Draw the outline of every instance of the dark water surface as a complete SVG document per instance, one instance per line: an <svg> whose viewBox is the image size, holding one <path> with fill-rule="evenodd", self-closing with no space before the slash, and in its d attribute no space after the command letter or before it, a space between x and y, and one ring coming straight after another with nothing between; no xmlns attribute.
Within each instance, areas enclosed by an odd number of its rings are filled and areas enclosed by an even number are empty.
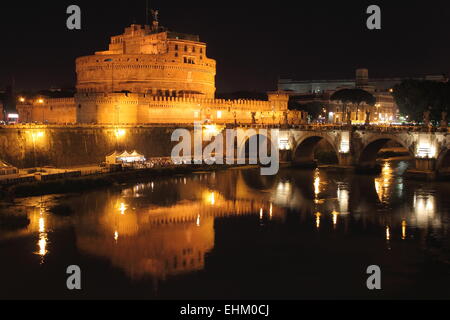
<svg viewBox="0 0 450 320"><path fill-rule="evenodd" d="M349 174L328 173L323 170L307 171L284 169L275 177L261 177L258 170L232 170L159 179L146 183L75 195L41 197L17 200L8 210L27 212L31 221L30 227L17 231L0 231L0 298L73 298L224 299L241 298L264 299L427 298L450 298L450 182L419 182L402 178L407 162L385 162L380 176L361 176ZM82 291L69 292L66 287L66 267L77 264L82 269ZM380 265L382 272L382 291L366 290L367 266ZM54 216L47 209L56 203L68 203L75 213L69 217Z"/></svg>

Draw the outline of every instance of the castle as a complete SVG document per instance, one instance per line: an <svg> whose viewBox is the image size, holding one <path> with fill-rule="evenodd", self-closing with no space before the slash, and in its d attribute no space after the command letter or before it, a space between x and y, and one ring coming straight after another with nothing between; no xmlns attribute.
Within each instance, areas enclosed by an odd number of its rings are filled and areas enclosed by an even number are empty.
<svg viewBox="0 0 450 320"><path fill-rule="evenodd" d="M288 110L288 95L282 92L268 92L268 101L254 100L235 100L215 99L215 87L216 61L207 57L207 46L197 36L172 32L160 26L156 14L151 26L133 24L122 34L111 38L108 50L76 59L77 91L73 98L39 98L18 102L17 109L22 123L67 124L192 124L196 121L207 123L234 124L296 124L306 121L306 113Z"/></svg>

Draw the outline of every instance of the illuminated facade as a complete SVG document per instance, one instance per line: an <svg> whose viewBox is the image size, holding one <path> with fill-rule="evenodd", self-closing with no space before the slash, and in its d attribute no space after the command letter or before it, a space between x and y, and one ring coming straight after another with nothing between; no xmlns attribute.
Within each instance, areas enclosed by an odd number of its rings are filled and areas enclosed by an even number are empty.
<svg viewBox="0 0 450 320"><path fill-rule="evenodd" d="M296 81L289 79L280 79L278 86L279 90L288 91L294 100L303 105L312 103L316 103L322 106L321 115L320 117L324 122L337 123L347 122L348 113L350 113L350 120L355 124L362 124L366 122L367 112L370 112L370 122L378 124L397 122L398 118L398 107L395 102L392 94L394 86L400 83L407 78L389 78L373 79L369 78L369 73L367 69L356 69L355 79L339 80ZM343 89L351 89L354 88L360 88L370 93L376 98L376 102L374 106L362 104L358 106L354 105L344 105L330 100L331 96L337 91ZM447 81L446 77L442 75L412 78L420 80Z"/></svg>
<svg viewBox="0 0 450 320"><path fill-rule="evenodd" d="M118 124L187 123L191 124L195 121L242 124L297 124L306 120L306 114L298 111L288 111L288 94L281 92L268 93L268 100L235 100L215 99L215 87L216 61L207 57L207 45L199 40L199 36L170 32L160 26L156 19L152 26L130 25L123 34L112 37L108 50L76 59L77 92L73 98L59 99L37 98L32 101L19 101L17 107L22 123L32 122L56 124L81 123L86 124Z"/></svg>

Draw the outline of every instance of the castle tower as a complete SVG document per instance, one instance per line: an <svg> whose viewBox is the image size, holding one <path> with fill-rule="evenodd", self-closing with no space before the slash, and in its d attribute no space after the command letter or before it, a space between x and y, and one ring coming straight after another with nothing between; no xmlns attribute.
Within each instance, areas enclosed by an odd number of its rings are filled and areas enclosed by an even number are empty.
<svg viewBox="0 0 450 320"><path fill-rule="evenodd" d="M80 57L76 60L77 86L78 93L101 93L126 92L168 97L180 97L213 98L216 90L215 86L216 64L215 60L208 58L206 54L207 45L199 40L199 36L172 32L160 27L157 11L152 11L153 21L151 26L134 24L124 30L123 34L112 37L107 51L96 52L93 56Z"/></svg>

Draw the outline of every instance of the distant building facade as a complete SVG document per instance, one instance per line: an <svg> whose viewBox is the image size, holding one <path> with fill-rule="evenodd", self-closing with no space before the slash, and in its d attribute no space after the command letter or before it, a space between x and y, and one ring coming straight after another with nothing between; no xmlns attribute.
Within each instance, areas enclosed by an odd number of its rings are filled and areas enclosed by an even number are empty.
<svg viewBox="0 0 450 320"><path fill-rule="evenodd" d="M76 59L77 91L73 98L58 99L39 97L19 103L17 107L22 122L106 124L191 123L195 121L244 124L257 123L262 124L299 123L306 120L306 115L302 112L288 110L288 94L281 92L268 93L268 100L233 100L215 99L215 86L216 64L215 60L207 58L207 45L200 41L198 36L170 32L160 26L156 19L152 26L130 25L122 35L113 36L107 51L97 52L93 55Z"/></svg>
<svg viewBox="0 0 450 320"><path fill-rule="evenodd" d="M278 89L288 92L292 99L301 104L307 104L315 102L321 106L322 118L327 122L331 122L338 123L346 121L346 112L350 112L350 116L352 123L365 123L368 112L370 117L370 122L375 123L389 123L397 121L398 113L398 108L393 97L393 88L408 78L395 78L373 79L369 79L369 73L367 69L357 69L355 79L345 80L328 80L306 81L297 81L289 79L279 79ZM354 88L360 88L372 94L376 99L376 104L373 106L364 105L356 106L351 106L345 112L342 105L337 102L330 101L331 96L337 91L343 89L351 89ZM428 80L445 82L449 80L443 75L413 78L419 80Z"/></svg>

